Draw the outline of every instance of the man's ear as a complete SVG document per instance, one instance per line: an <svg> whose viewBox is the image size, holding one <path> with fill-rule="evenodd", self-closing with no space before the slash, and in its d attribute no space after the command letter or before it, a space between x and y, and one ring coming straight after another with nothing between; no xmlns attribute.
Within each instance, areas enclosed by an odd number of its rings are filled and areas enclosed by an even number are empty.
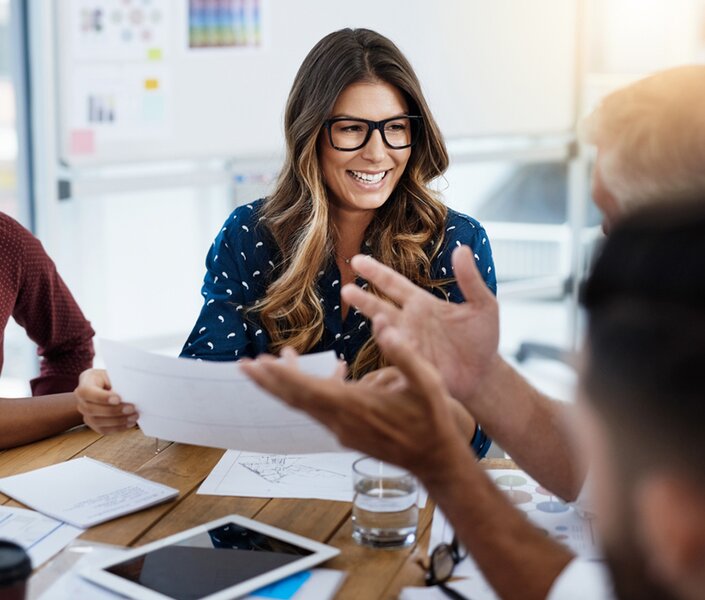
<svg viewBox="0 0 705 600"><path fill-rule="evenodd" d="M705 587L705 486L680 474L672 473L660 473L648 477L637 486L635 500L637 534L642 545L647 563L653 571L653 575L670 589L701 590Z"/></svg>

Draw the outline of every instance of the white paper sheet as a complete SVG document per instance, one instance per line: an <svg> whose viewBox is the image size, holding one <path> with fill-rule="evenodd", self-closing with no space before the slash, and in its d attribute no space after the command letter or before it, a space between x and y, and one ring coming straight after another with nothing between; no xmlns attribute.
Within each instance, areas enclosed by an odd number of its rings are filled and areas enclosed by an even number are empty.
<svg viewBox="0 0 705 600"><path fill-rule="evenodd" d="M88 568L105 559L117 559L126 550L116 549L100 549L84 555L81 559L76 562L72 568L61 576L39 596L37 600L115 600L127 597L109 590L82 578L79 574L81 570Z"/></svg>
<svg viewBox="0 0 705 600"><path fill-rule="evenodd" d="M529 520L536 526L545 531L548 536L566 545L577 555L588 560L600 560L601 552L594 533L592 520L581 517L572 505L565 503L542 487L525 472L515 469L486 470L488 475L518 509L526 513ZM453 577L467 577L467 581L457 583L462 587L456 588L473 597L493 599L497 598L472 558L468 557L455 566ZM429 554L439 543L451 541L455 532L440 509L435 509L429 545ZM418 600L436 598L432 595L424 596L413 588L407 588L402 598L406 600Z"/></svg>
<svg viewBox="0 0 705 600"><path fill-rule="evenodd" d="M0 491L45 514L79 527L85 528L161 503L178 495L178 490L148 480L99 461L83 457L21 474L0 479Z"/></svg>
<svg viewBox="0 0 705 600"><path fill-rule="evenodd" d="M465 597L474 600L499 600L499 598L485 582L470 578L449 583L446 586L456 591ZM448 600L448 596L437 586L431 587L409 587L403 588L399 598L402 600Z"/></svg>
<svg viewBox="0 0 705 600"><path fill-rule="evenodd" d="M234 451L227 451L200 487L197 493L211 495L260 497L267 498L308 498L352 502L353 496L352 463L361 456L358 452L281 455ZM427 498L427 492L421 487L419 493L419 507L424 508Z"/></svg>
<svg viewBox="0 0 705 600"><path fill-rule="evenodd" d="M102 341L101 347L114 388L126 402L133 403L140 413L139 424L145 435L173 441L221 448L284 454L292 453L337 451L342 449L333 434L304 413L290 408L258 387L241 372L237 364L168 357L144 352L116 342ZM334 375L336 360L333 351L299 357L299 367L303 372L322 377Z"/></svg>
<svg viewBox="0 0 705 600"><path fill-rule="evenodd" d="M522 471L513 469L486 470L487 475L505 492L516 508L524 512L532 523L545 531L547 535L569 547L575 554L589 560L599 560L602 556L593 528L593 520L582 518L571 504L567 504L546 490L527 474ZM451 541L453 534L453 529L447 522L441 511L437 509L434 515L429 549L433 548L442 541ZM461 574L463 564L456 566L456 573Z"/></svg>
<svg viewBox="0 0 705 600"><path fill-rule="evenodd" d="M46 516L31 510L5 506L0 506L0 539L12 541L23 547L30 557L33 568L37 568L63 548L84 531L81 529Z"/></svg>

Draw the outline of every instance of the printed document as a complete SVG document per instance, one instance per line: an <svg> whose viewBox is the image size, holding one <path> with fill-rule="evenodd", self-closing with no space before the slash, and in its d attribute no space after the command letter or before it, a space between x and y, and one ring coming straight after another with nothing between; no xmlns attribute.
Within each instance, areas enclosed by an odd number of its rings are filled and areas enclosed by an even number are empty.
<svg viewBox="0 0 705 600"><path fill-rule="evenodd" d="M237 363L203 361L150 354L116 342L102 341L101 346L113 387L123 400L136 406L139 413L138 424L146 435L172 441L221 448L282 454L339 451L341 447L332 433L303 412L295 410L262 390L241 372ZM303 372L322 377L332 376L336 367L336 359L333 352L299 356L298 365Z"/></svg>
<svg viewBox="0 0 705 600"><path fill-rule="evenodd" d="M0 539L12 541L23 547L30 557L33 569L37 568L81 534L84 530L43 515L34 511L20 508L5 506L0 506Z"/></svg>
<svg viewBox="0 0 705 600"><path fill-rule="evenodd" d="M601 552L594 533L594 524L592 519L582 517L572 505L566 503L541 486L527 474L517 469L486 470L488 475L516 508L526 513L528 519L549 537L567 546L577 555L585 560L596 561L601 560ZM499 599L483 576L472 557L468 557L455 566L453 577L464 577L464 581L454 583L452 587L458 591L473 598L497 600ZM442 512L437 508L434 513L429 548L429 553L442 542L450 543L454 534L453 529ZM419 600L436 598L440 591L436 589L405 588L401 596L402 600Z"/></svg>
<svg viewBox="0 0 705 600"><path fill-rule="evenodd" d="M178 495L178 490L148 480L87 457L83 457L16 475L0 479L0 491L44 514L81 528L88 528L103 522L170 500Z"/></svg>

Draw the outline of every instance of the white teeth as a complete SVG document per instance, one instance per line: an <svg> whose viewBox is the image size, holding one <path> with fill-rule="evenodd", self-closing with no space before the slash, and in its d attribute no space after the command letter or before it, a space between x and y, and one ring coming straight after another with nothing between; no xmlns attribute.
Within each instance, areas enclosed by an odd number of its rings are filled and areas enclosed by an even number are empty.
<svg viewBox="0 0 705 600"><path fill-rule="evenodd" d="M383 179L386 174L386 171L381 172L376 174L372 174L354 171L349 172L357 179L366 183L377 183Z"/></svg>

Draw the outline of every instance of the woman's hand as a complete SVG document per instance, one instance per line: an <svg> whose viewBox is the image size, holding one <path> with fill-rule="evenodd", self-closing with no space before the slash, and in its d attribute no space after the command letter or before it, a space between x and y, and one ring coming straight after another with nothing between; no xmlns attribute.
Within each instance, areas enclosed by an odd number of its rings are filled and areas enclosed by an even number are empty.
<svg viewBox="0 0 705 600"><path fill-rule="evenodd" d="M101 369L90 369L85 371L80 375L79 384L75 391L78 400L77 409L83 416L84 422L92 429L101 434L109 434L124 431L134 426L139 418L134 405L123 403L120 397L113 390L107 372Z"/></svg>

